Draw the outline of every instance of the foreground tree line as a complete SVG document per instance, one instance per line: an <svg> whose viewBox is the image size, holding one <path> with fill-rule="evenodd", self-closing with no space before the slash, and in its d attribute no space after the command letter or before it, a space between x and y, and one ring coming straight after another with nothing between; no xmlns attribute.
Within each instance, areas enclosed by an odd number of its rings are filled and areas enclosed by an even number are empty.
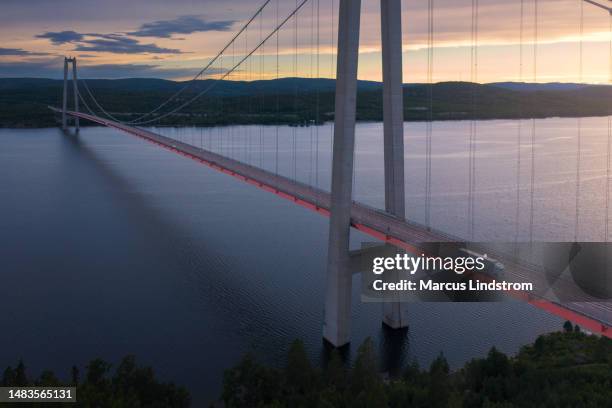
<svg viewBox="0 0 612 408"><path fill-rule="evenodd" d="M373 342L369 338L359 347L353 366L348 368L335 350L325 368L319 369L310 362L301 341L296 341L291 345L284 368L273 368L260 364L249 353L233 368L225 372L221 400L226 407L311 407L316 408L339 407L483 407L491 408L532 407L612 407L612 339L584 334L567 321L562 331L540 336L533 344L522 347L516 357L509 357L492 347L485 358L472 359L457 371L451 372L446 358L441 354L426 369L410 363L400 377L390 379L380 374ZM151 368L137 365L134 356L126 356L113 372L110 364L100 359L90 361L82 376L77 367L72 367L70 382L60 381L52 371L45 371L37 378L28 377L23 361L4 370L0 386L77 386L78 407L187 407L191 405L190 395L185 388L157 380ZM20 405L50 407L53 403L29 404Z"/></svg>
<svg viewBox="0 0 612 408"><path fill-rule="evenodd" d="M451 372L446 359L441 353L426 370L413 363L406 368L400 378L387 379L379 374L374 344L369 338L359 347L353 366L346 369L337 353L333 353L325 369L321 370L314 367L308 359L302 342L295 340L288 353L286 368L281 369L266 367L256 362L249 354L235 367L225 373L222 399L227 407L483 407L612 407L612 340L582 333L567 322L563 331L540 336L532 345L524 346L515 357L509 357L492 347L485 358L473 359L456 372Z"/></svg>
<svg viewBox="0 0 612 408"><path fill-rule="evenodd" d="M78 368L74 365L71 370L71 381L67 382L60 381L53 372L46 370L37 378L28 377L23 361L19 361L15 368L9 367L4 370L0 386L13 387L39 386L44 387L77 386L77 404L68 404L84 407L123 407L127 408L148 407L172 407L181 408L190 406L190 396L187 390L172 383L162 383L156 379L152 368L137 366L134 356L126 356L111 375L111 364L99 359L92 360L87 366L82 379ZM18 406L45 407L59 406L60 403L22 403Z"/></svg>

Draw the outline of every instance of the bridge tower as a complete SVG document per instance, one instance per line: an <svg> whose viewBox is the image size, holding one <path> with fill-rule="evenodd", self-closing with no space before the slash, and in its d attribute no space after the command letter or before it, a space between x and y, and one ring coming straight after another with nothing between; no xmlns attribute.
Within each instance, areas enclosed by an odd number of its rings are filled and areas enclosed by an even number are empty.
<svg viewBox="0 0 612 408"><path fill-rule="evenodd" d="M75 57L71 58L64 58L64 74L63 89L62 112L62 129L67 130L67 119L68 91L68 82L69 64L72 64L73 97L74 99L74 111L79 113L79 100L77 79L77 62ZM79 118L74 116L75 131L79 132L80 128L79 123Z"/></svg>
<svg viewBox="0 0 612 408"><path fill-rule="evenodd" d="M361 0L340 0L335 108L335 115L329 237L324 325L323 337L334 346L340 347L350 342L352 276L349 249L354 157L358 61ZM381 17L383 73L384 166L385 172L385 205L386 211L401 218L405 217L404 172L402 63L401 0L381 0ZM400 302L384 303L383 322L392 328L405 328L407 324Z"/></svg>

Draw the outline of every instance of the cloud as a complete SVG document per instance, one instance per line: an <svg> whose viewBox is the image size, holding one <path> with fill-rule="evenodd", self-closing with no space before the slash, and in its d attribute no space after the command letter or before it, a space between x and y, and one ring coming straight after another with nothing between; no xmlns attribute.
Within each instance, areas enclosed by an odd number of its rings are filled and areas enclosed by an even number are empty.
<svg viewBox="0 0 612 408"><path fill-rule="evenodd" d="M137 40L118 34L101 34L99 35L89 34L87 35L96 38L83 40L79 42L75 48L75 51L100 52L106 52L120 54L139 54L143 53L158 54L179 54L183 52L178 49L164 48L152 43L148 44L142 44Z"/></svg>
<svg viewBox="0 0 612 408"><path fill-rule="evenodd" d="M47 32L35 36L38 38L44 38L50 40L53 44L58 45L69 43L75 44L74 51L103 52L122 54L140 54L144 53L155 54L178 54L183 53L178 49L160 47L152 43L143 44L138 40L129 37L123 34L80 33L73 31L63 31L59 32Z"/></svg>
<svg viewBox="0 0 612 408"><path fill-rule="evenodd" d="M79 64L79 76L83 78L102 78L109 79L132 78L152 78L173 79L191 77L199 70L196 68L165 68L158 65L150 64L110 64L88 65ZM63 74L63 58L52 58L48 59L26 62L0 62L0 77L6 78L17 77L28 77L61 79Z"/></svg>
<svg viewBox="0 0 612 408"><path fill-rule="evenodd" d="M63 31L59 32L46 32L42 34L36 35L36 38L41 38L48 39L55 45L61 45L67 43L71 43L79 41L83 39L83 34L78 33L74 31Z"/></svg>
<svg viewBox="0 0 612 408"><path fill-rule="evenodd" d="M173 20L162 20L144 24L136 31L130 32L126 34L141 37L148 37L169 38L174 34L190 34L195 32L218 31L227 31L231 28L235 21L231 20L207 21L198 16L189 15L185 16L181 16Z"/></svg>
<svg viewBox="0 0 612 408"><path fill-rule="evenodd" d="M48 53L40 52L35 52L29 51L19 48L4 48L0 47L0 56L40 56L49 55Z"/></svg>
<svg viewBox="0 0 612 408"><path fill-rule="evenodd" d="M169 79L195 75L194 74L195 69L181 68L163 68L157 65L149 64L101 64L95 65L80 66L79 71L82 78L105 78L109 79L128 78L158 78Z"/></svg>

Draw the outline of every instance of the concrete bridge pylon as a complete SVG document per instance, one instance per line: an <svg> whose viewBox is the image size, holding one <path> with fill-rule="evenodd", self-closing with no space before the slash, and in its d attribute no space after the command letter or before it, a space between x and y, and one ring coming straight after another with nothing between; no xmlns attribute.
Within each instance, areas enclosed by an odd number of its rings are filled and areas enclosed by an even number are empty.
<svg viewBox="0 0 612 408"><path fill-rule="evenodd" d="M324 324L323 338L337 348L350 343L351 317L352 274L349 250L351 211L353 200L353 177L355 138L357 81L361 0L340 0L335 107L335 111L330 218ZM385 207L387 212L401 218L405 218L403 115L401 0L381 0L381 13L383 80L384 158L385 178ZM402 328L408 325L400 302L384 303L383 322L392 328Z"/></svg>

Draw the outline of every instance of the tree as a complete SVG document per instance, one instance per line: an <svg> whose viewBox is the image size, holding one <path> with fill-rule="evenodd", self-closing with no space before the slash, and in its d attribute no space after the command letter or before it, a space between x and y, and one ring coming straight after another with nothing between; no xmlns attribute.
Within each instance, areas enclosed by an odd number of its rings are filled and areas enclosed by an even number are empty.
<svg viewBox="0 0 612 408"><path fill-rule="evenodd" d="M110 369L111 365L101 359L93 359L87 367L86 378L88 383L94 385L98 385L102 383L105 379L105 377Z"/></svg>
<svg viewBox="0 0 612 408"><path fill-rule="evenodd" d="M325 375L328 387L313 386L306 395L284 380L289 375L273 375L274 371L245 360L226 374L224 397L227 407L351 407L432 408L461 407L467 408L553 407L592 407L609 406L612 396L610 385L612 378L612 342L609 338L580 335L570 335L558 332L540 336L534 345L525 345L515 357L510 358L495 348L491 349L486 358L471 359L460 371L451 373L448 362L442 353L431 363L428 371L421 371L415 363L409 366L402 378L384 381L378 371L373 343L369 338L358 350L352 370L344 368L337 352L332 352ZM312 369L316 377L316 371L304 361L303 345L297 343L292 346L290 367ZM336 386L347 378L347 388Z"/></svg>
<svg viewBox="0 0 612 408"><path fill-rule="evenodd" d="M333 349L326 370L325 374L327 386L328 385L335 388L341 390L346 387L347 375L347 371L337 350Z"/></svg>
<svg viewBox="0 0 612 408"><path fill-rule="evenodd" d="M571 333L573 331L573 327L572 323L568 320L569 321L565 321L565 323L563 325L564 332L569 333Z"/></svg>
<svg viewBox="0 0 612 408"><path fill-rule="evenodd" d="M22 359L20 359L18 364L15 370L14 377L14 385L17 386L21 387L26 386L28 385L28 381L26 373L26 369Z"/></svg>
<svg viewBox="0 0 612 408"><path fill-rule="evenodd" d="M376 386L380 379L378 371L378 366L377 359L375 354L373 341L368 337L358 349L351 379L351 388L355 395L365 389Z"/></svg>
<svg viewBox="0 0 612 408"><path fill-rule="evenodd" d="M314 384L315 374L307 356L303 342L299 340L295 340L290 347L288 354L286 370L285 368L287 384L299 393L306 393L312 390Z"/></svg>
<svg viewBox="0 0 612 408"><path fill-rule="evenodd" d="M283 391L284 385L280 377L275 370L269 370L257 363L255 359L251 354L247 354L242 359L238 365L231 369L226 371L224 375L222 398L227 407L251 407L256 406L261 402L270 403L280 396L281 391Z"/></svg>
<svg viewBox="0 0 612 408"><path fill-rule="evenodd" d="M137 387L137 380L138 374L136 371L136 365L135 356L130 355L125 357L124 357L117 368L116 373L113 384L116 388L124 392L127 392L131 388Z"/></svg>
<svg viewBox="0 0 612 408"><path fill-rule="evenodd" d="M49 370L44 370L41 374L39 378L36 383L36 385L51 387L58 387L62 385L60 380L55 376L53 372Z"/></svg>
<svg viewBox="0 0 612 408"><path fill-rule="evenodd" d="M443 353L440 353L438 357L431 364L429 372L430 381L429 386L429 407L446 407L450 394L449 370L450 371L448 363Z"/></svg>
<svg viewBox="0 0 612 408"><path fill-rule="evenodd" d="M75 386L77 386L79 382L79 370L77 366L73 365L71 371L71 376L72 384Z"/></svg>
<svg viewBox="0 0 612 408"><path fill-rule="evenodd" d="M188 407L190 403L189 393L182 387L178 387L171 383L161 383L156 380L151 367L138 367L133 357L128 355L122 362L113 377L109 377L110 364L100 359L93 360L88 364L85 381L77 386L77 390L80 406L91 407L149 407L154 408L161 407L184 408ZM27 378L25 364L20 360L15 370L10 367L5 369L0 386L35 386L57 387L78 385L78 369L76 365L72 367L72 383L66 384L59 380L51 370L44 370L35 381L31 382Z"/></svg>
<svg viewBox="0 0 612 408"><path fill-rule="evenodd" d="M15 384L15 372L10 366L5 369L2 380L2 386L14 386Z"/></svg>
<svg viewBox="0 0 612 408"><path fill-rule="evenodd" d="M411 382L413 382L420 379L422 373L418 363L418 361L414 360L406 366L403 373L403 377L406 381Z"/></svg>
<svg viewBox="0 0 612 408"><path fill-rule="evenodd" d="M486 375L494 377L501 376L507 376L509 372L510 366L508 357L503 353L499 352L495 347L492 347L489 352L486 359L484 361L485 367L484 367Z"/></svg>

